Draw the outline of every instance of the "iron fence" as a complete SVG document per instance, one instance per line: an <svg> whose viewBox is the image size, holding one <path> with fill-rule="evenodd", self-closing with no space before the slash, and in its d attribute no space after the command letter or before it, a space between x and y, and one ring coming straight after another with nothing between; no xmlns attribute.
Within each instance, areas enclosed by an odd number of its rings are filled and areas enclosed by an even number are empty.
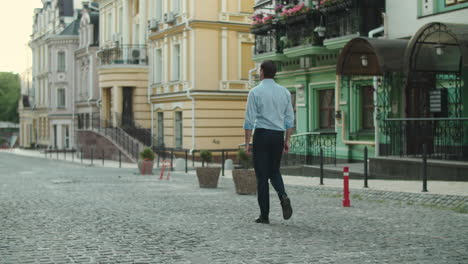
<svg viewBox="0 0 468 264"><path fill-rule="evenodd" d="M101 49L98 53L98 57L100 58L100 64L103 65L126 64L137 65L148 65L148 59L147 54L146 45L115 45L110 47Z"/></svg>
<svg viewBox="0 0 468 264"><path fill-rule="evenodd" d="M455 160L468 161L468 118L397 118L393 119L385 119L381 128L380 128L382 136L380 144L380 156L420 157L423 155L423 145L426 145L428 158L443 160Z"/></svg>
<svg viewBox="0 0 468 264"><path fill-rule="evenodd" d="M290 143L290 152L282 157L282 164L286 166L291 165L309 165L320 164L321 154L321 150L323 157L323 164L336 164L336 132L311 132L291 136Z"/></svg>
<svg viewBox="0 0 468 264"><path fill-rule="evenodd" d="M117 125L117 122L113 122L112 120L100 119L99 116L92 116L89 122L90 126L84 126L80 129L84 131L89 130L96 131L104 135L113 141L129 155L134 159L138 160L140 149L141 151L141 143L136 140L130 135ZM74 122L78 122L77 118Z"/></svg>

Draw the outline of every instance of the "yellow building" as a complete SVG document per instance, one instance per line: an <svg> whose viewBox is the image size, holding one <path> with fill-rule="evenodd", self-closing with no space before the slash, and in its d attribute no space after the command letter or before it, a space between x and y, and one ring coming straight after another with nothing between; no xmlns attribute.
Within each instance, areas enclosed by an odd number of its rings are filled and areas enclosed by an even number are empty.
<svg viewBox="0 0 468 264"><path fill-rule="evenodd" d="M129 124L138 124L150 128L150 107L148 99L148 63L146 41L147 37L147 0L94 0L99 6L100 19L99 24L99 48L98 55L100 62L98 69L98 75L101 98L101 119L111 121L114 125Z"/></svg>
<svg viewBox="0 0 468 264"><path fill-rule="evenodd" d="M149 37L148 46L150 66L149 78L151 101L152 128L155 139L154 145L180 149L213 149L234 148L243 142L243 131L242 127L249 84L249 71L255 67L251 57L254 38L249 32L254 0L149 0Z"/></svg>

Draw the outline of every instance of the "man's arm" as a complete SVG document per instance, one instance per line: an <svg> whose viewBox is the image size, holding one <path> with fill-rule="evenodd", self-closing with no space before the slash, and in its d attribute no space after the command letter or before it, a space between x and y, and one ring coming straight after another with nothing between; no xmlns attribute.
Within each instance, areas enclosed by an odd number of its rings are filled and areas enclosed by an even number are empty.
<svg viewBox="0 0 468 264"><path fill-rule="evenodd" d="M284 144L284 153L288 153L290 149L290 142L289 144L290 139L293 129L294 128L291 128L286 130L286 134Z"/></svg>
<svg viewBox="0 0 468 264"><path fill-rule="evenodd" d="M252 130L248 129L245 129L245 150L247 154L250 154L250 141L252 133Z"/></svg>
<svg viewBox="0 0 468 264"><path fill-rule="evenodd" d="M288 100L288 104L286 110L285 117L285 121L286 133L284 147L284 153L288 153L290 148L289 141L294 128L294 113L291 101L291 97L289 93Z"/></svg>
<svg viewBox="0 0 468 264"><path fill-rule="evenodd" d="M248 97L246 109L244 126L245 132L245 149L247 154L250 154L250 141L255 121L256 121L257 111L254 95L253 95L252 91L250 91Z"/></svg>

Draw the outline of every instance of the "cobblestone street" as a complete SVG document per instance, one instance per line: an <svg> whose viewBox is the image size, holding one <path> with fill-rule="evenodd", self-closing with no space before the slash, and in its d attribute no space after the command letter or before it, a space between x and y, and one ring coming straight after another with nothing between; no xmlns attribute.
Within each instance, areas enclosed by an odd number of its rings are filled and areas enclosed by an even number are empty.
<svg viewBox="0 0 468 264"><path fill-rule="evenodd" d="M156 176L141 176L133 169L98 168L37 158L23 157L0 153L0 263L468 263L468 215L449 210L393 201L378 201L364 198L351 200L352 208L341 208L341 197L314 191L307 187L286 186L295 211L291 221L282 220L279 203L273 191L271 192L272 210L270 217L271 225L254 224L253 219L259 214L255 196L235 195L232 179L221 178L218 189L199 189L196 177L183 174L175 174L170 181L159 181Z"/></svg>

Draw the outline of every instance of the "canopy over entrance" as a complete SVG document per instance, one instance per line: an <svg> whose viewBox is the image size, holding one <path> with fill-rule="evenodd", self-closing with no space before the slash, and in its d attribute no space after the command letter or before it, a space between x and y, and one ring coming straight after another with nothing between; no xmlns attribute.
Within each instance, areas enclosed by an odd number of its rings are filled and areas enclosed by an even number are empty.
<svg viewBox="0 0 468 264"><path fill-rule="evenodd" d="M465 24L447 24L435 22L427 24L420 29L412 38L406 51L405 60L405 72L429 72L456 73L461 72L462 67L468 67L468 26Z"/></svg>
<svg viewBox="0 0 468 264"><path fill-rule="evenodd" d="M387 72L402 72L405 52L408 42L407 40L389 40L359 37L352 40L344 47L338 59L337 68L337 74L342 75L369 75L373 76L382 75Z"/></svg>

